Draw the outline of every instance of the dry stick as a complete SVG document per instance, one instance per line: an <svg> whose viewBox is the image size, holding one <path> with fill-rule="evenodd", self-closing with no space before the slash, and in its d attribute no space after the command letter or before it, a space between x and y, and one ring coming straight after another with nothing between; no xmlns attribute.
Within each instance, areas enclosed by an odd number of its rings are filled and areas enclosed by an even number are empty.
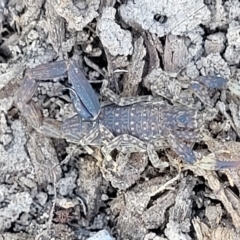
<svg viewBox="0 0 240 240"><path fill-rule="evenodd" d="M51 232L50 232L52 224L53 216L56 204L57 193L56 188L56 175L54 171L54 170L59 164L54 167L53 166L51 173L52 171L53 179L54 191L54 195L53 204L49 215L49 219L47 225L47 230L45 230L36 236L35 240L39 240L43 238L41 237L49 237L50 240L50 237L48 236L51 236Z"/></svg>
<svg viewBox="0 0 240 240"><path fill-rule="evenodd" d="M178 180L180 176L180 172L178 172L178 173L175 177L168 181L164 184L159 187L155 192L151 193L150 197L151 196L152 197L169 188L168 187L168 186L173 184L174 182Z"/></svg>
<svg viewBox="0 0 240 240"><path fill-rule="evenodd" d="M65 157L65 158L62 162L57 164L52 170L53 170L54 184L54 201L50 215L51 218L52 218L51 213L53 215L54 208L55 208L57 195L56 190L56 175L54 171L54 169L56 169L58 167L62 166L64 164L68 163L70 160L72 156L76 150L71 150L67 157ZM86 216L87 214L87 208L84 202L80 197L76 197L81 204L83 208L84 215ZM52 219L51 220L50 217L48 222L52 221Z"/></svg>
<svg viewBox="0 0 240 240"><path fill-rule="evenodd" d="M201 10L205 7L205 5L201 7L193 12L188 15L190 16L188 16L181 21L179 23L172 27L172 29L170 29L169 33L170 33L182 23L186 21L191 17Z"/></svg>
<svg viewBox="0 0 240 240"><path fill-rule="evenodd" d="M53 181L54 193L53 204L51 209L49 218L48 223L47 232L50 236L50 231L52 223L54 211L55 209L57 196L56 183L56 176L55 172L56 166L52 169Z"/></svg>
<svg viewBox="0 0 240 240"><path fill-rule="evenodd" d="M178 168L178 174L173 178L168 181L159 187L155 192L151 193L150 197L151 196L152 197L159 193L164 191L165 190L170 188L167 186L171 185L180 178L181 170L181 166L179 163ZM169 154L168 157L169 158L170 158Z"/></svg>

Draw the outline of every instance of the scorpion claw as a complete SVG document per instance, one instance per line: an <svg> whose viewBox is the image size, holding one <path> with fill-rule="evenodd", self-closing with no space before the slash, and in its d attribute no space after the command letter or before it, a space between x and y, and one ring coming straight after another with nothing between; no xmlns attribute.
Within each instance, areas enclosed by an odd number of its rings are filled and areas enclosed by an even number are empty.
<svg viewBox="0 0 240 240"><path fill-rule="evenodd" d="M37 82L32 80L30 77L26 76L25 76L21 85L18 91L16 96L16 100L15 100L18 107L20 107L29 101L30 101L34 94L37 88L38 84Z"/></svg>
<svg viewBox="0 0 240 240"><path fill-rule="evenodd" d="M91 85L82 72L76 65L73 60L69 60L69 69L68 73L69 79L72 84L74 90L71 93L72 100L77 112L85 119L89 120L94 119L98 116L100 109L100 104L98 98Z"/></svg>
<svg viewBox="0 0 240 240"><path fill-rule="evenodd" d="M61 129L62 123L54 119L46 118L44 120L43 118L42 124L39 128L39 132L40 132L45 135L49 137L58 138L62 138L62 134Z"/></svg>
<svg viewBox="0 0 240 240"><path fill-rule="evenodd" d="M28 121L33 128L38 129L42 124L42 115L40 111L35 105L33 102L28 103L30 104L25 104L21 105L21 109L20 109L24 116Z"/></svg>
<svg viewBox="0 0 240 240"><path fill-rule="evenodd" d="M47 80L53 78L59 77L63 75L67 72L67 65L65 61L56 61L58 62L54 62L40 65L34 68L26 70L26 75L33 79L42 80Z"/></svg>

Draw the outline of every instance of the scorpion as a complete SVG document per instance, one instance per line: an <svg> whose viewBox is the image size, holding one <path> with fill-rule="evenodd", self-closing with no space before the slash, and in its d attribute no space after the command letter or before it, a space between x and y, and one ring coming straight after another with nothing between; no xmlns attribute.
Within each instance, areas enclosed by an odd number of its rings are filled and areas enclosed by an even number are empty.
<svg viewBox="0 0 240 240"><path fill-rule="evenodd" d="M107 87L107 81L103 81L101 93L109 98L111 103L101 107L99 100L92 86L74 60L68 60L43 64L25 71L23 80L16 95L16 105L22 114L34 129L43 134L49 137L58 138L63 138L70 142L78 143L90 154L94 156L94 152L90 146L100 146L103 157L108 161L112 159L111 153L115 148L124 153L133 152L147 152L150 160L153 164L160 160L156 151L161 149L170 148L187 164L195 164L197 159L192 149L185 142L192 143L204 141L204 136L201 132L202 127L208 119L206 114L183 105L174 106L162 100L156 99L152 95L147 96L129 97L121 98ZM36 106L32 99L34 94L37 89L39 82L59 77L67 73L68 75L68 80L72 86L69 90L70 96L77 113L76 115L62 122L48 118L43 118L41 111ZM211 77L201 77L201 81L192 83L191 86L197 93L196 95L200 98L202 85L211 88L220 88L226 85L227 80L220 77ZM239 163L235 161L226 162L217 159L209 163L209 169L221 169L239 167Z"/></svg>

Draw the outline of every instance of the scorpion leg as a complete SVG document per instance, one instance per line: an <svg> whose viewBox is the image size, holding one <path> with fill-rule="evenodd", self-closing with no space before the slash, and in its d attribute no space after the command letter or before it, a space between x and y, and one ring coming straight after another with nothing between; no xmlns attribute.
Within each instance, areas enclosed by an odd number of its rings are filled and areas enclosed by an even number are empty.
<svg viewBox="0 0 240 240"><path fill-rule="evenodd" d="M175 132L174 130L174 136L178 139L182 139L192 143L199 142L203 139L203 135L202 134L197 132L184 130L185 131L180 131L176 130Z"/></svg>
<svg viewBox="0 0 240 240"><path fill-rule="evenodd" d="M162 168L163 165L162 164L160 160L156 151L155 150L155 146L152 144L148 143L147 146L147 151L149 159L152 164L155 168Z"/></svg>
<svg viewBox="0 0 240 240"><path fill-rule="evenodd" d="M186 163L191 164L195 164L203 169L210 170L221 170L235 168L239 168L240 166L240 161L223 161L218 158L215 153L212 153L204 157L199 161L196 161L196 157L194 153L191 148L190 148L186 145L182 143L174 136L170 134L168 138L168 141L170 145L174 152L180 156Z"/></svg>
<svg viewBox="0 0 240 240"><path fill-rule="evenodd" d="M124 153L133 152L145 152L147 148L147 144L136 138L132 136L127 134L123 134L112 139L109 143L104 145L101 150L104 156L108 161L112 159L111 155L109 154L115 149L116 149Z"/></svg>
<svg viewBox="0 0 240 240"><path fill-rule="evenodd" d="M191 148L184 144L179 141L176 137L171 134L169 134L168 139L168 141L170 145L172 150L183 159L186 163L190 164L194 164L196 161L196 157Z"/></svg>
<svg viewBox="0 0 240 240"><path fill-rule="evenodd" d="M215 153L211 153L201 159L198 163L197 161L197 165L203 169L208 170L219 170L230 169L239 168L240 166L240 161L223 161L219 160Z"/></svg>
<svg viewBox="0 0 240 240"><path fill-rule="evenodd" d="M194 153L191 148L184 144L180 141L174 136L170 134L168 137L168 144L162 140L157 141L153 143L146 143L130 135L124 134L114 138L109 142L104 145L101 150L103 155L107 161L112 160L111 153L114 149L116 149L124 153L135 152L147 152L150 160L154 167L159 168L157 167L161 166L159 157L155 149L171 147L175 153L181 157L185 163L190 164L196 164L204 169L211 170L220 170L230 168L235 168L240 166L240 163L235 161L230 161L228 162L219 160L215 157L210 157L210 155L206 157L199 162L197 162L196 157Z"/></svg>
<svg viewBox="0 0 240 240"><path fill-rule="evenodd" d="M208 93L208 89L222 89L227 86L227 80L221 77L207 76L201 76L203 77L199 77L196 81L192 81L190 84L190 87L193 92L203 103L208 105L208 106L212 107L212 102Z"/></svg>
<svg viewBox="0 0 240 240"><path fill-rule="evenodd" d="M131 152L147 152L149 157L149 159L153 165L153 166L157 168L161 166L160 161L160 160L157 153L154 148L154 146L150 143L146 143L132 136L127 134L123 134L112 139L109 143L104 145L101 150L106 160L108 161L112 160L112 158L110 154L115 148L125 154Z"/></svg>
<svg viewBox="0 0 240 240"><path fill-rule="evenodd" d="M99 127L99 131L101 135L101 140L103 144L107 144L115 138L111 131L104 126L105 125L100 124Z"/></svg>
<svg viewBox="0 0 240 240"><path fill-rule="evenodd" d="M106 86L108 85L108 80L103 80L101 91L101 94L108 98L109 100L119 106L125 106L133 104L142 102L146 102L153 101L154 97L150 95L145 96L129 97L121 97L119 96Z"/></svg>
<svg viewBox="0 0 240 240"><path fill-rule="evenodd" d="M212 153L208 155L199 161L197 163L196 158L196 157L193 152L190 148L179 141L174 137L171 134L168 139L169 143L170 143L171 147L175 152L177 154L187 163L190 164L196 164L203 169L210 170L220 170L232 168L236 168L240 167L240 162L238 161L222 161L218 159L214 153Z"/></svg>
<svg viewBox="0 0 240 240"><path fill-rule="evenodd" d="M209 88L214 89L220 89L218 90L225 88L227 86L228 80L225 79L225 78L213 76L202 76L198 78L197 81L203 84Z"/></svg>
<svg viewBox="0 0 240 240"><path fill-rule="evenodd" d="M87 153L95 158L99 161L103 160L99 157L99 155L95 154L94 150L87 145L91 145L92 141L93 143L96 138L97 138L99 134L99 130L98 126L94 126L89 132L89 133L80 140L79 143L86 151Z"/></svg>
<svg viewBox="0 0 240 240"><path fill-rule="evenodd" d="M178 102L184 105L191 105L193 104L192 99L192 93L193 93L205 104L212 107L212 102L209 96L208 88L209 89L222 89L226 87L227 85L227 80L223 78L219 77L209 76L203 76L194 81L191 81L189 85L189 90L184 90L184 97L181 93L182 89L182 85L178 80L174 78L170 79L168 75L169 74L167 74L163 72L163 81L160 77L160 81L158 81L152 82L151 87L150 87L152 92L154 92L158 95L170 100L170 101L174 102Z"/></svg>
<svg viewBox="0 0 240 240"><path fill-rule="evenodd" d="M207 105L211 107L212 107L213 104L210 97L208 93L208 88L205 86L195 81L193 81L192 83L191 81L190 87L193 92L201 101L202 102Z"/></svg>
<svg viewBox="0 0 240 240"><path fill-rule="evenodd" d="M94 126L96 127L93 127L87 135L82 138L79 142L80 145L84 146L89 145L97 138L99 134L99 130L98 126Z"/></svg>
<svg viewBox="0 0 240 240"><path fill-rule="evenodd" d="M80 145L86 150L88 154L93 155L94 153L94 151L87 145L89 145L98 137L99 133L99 131L98 126L96 126L92 128L89 133L82 138L79 142Z"/></svg>

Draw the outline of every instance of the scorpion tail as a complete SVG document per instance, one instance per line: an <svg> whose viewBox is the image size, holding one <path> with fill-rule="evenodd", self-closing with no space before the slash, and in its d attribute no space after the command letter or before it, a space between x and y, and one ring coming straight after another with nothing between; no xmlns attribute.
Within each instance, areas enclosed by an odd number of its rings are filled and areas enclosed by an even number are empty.
<svg viewBox="0 0 240 240"><path fill-rule="evenodd" d="M221 170L228 169L239 168L240 166L240 161L223 161L218 159L214 153L212 153L204 157L203 158L203 159L196 164L203 169L208 170Z"/></svg>

